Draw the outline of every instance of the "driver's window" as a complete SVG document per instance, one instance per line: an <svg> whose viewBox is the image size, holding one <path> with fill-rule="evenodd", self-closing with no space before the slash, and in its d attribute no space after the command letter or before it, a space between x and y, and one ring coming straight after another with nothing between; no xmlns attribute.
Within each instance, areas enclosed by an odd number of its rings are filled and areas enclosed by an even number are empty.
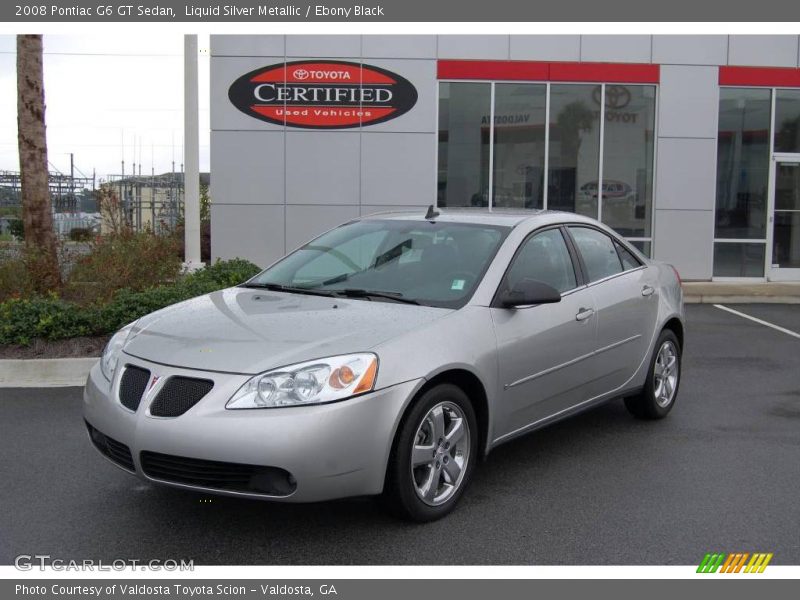
<svg viewBox="0 0 800 600"><path fill-rule="evenodd" d="M373 261L379 248L387 235L386 231L379 230L362 235L346 241L331 248L327 247L317 247L313 243L305 247L303 251L319 251L318 256L312 258L294 273L294 284L310 283L350 274L366 269Z"/></svg>
<svg viewBox="0 0 800 600"><path fill-rule="evenodd" d="M557 229L550 229L534 235L524 242L516 256L506 276L506 289L512 289L525 280L534 280L546 283L562 293L577 287L576 278L573 263L561 231Z"/></svg>

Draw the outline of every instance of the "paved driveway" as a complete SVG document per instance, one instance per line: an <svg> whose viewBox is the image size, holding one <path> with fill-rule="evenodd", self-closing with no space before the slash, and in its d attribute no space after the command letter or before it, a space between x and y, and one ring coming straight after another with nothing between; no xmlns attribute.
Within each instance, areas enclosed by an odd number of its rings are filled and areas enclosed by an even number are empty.
<svg viewBox="0 0 800 600"><path fill-rule="evenodd" d="M313 505L283 505L206 496L147 485L113 467L89 445L80 415L80 389L0 389L0 452L4 482L0 488L0 563L8 565L16 554L45 554L64 559L193 559L200 564L697 564L706 551L774 551L773 563L800 565L800 340L706 304L688 306L689 326L684 376L678 403L668 419L653 424L632 419L617 401L498 448L480 468L459 509L444 521L414 526L388 518L368 498ZM735 306L737 310L800 331L800 306Z"/></svg>

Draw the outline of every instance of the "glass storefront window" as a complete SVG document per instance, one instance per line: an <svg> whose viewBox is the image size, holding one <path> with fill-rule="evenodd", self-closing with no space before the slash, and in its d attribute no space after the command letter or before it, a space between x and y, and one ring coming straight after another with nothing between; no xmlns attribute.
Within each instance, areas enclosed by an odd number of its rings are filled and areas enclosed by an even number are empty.
<svg viewBox="0 0 800 600"><path fill-rule="evenodd" d="M439 86L438 205L444 207L485 207L563 210L601 219L624 236L641 240L637 243L649 256L652 221L656 85L587 84L515 82L494 83L441 81ZM602 187L599 191L601 156L603 161Z"/></svg>
<svg viewBox="0 0 800 600"><path fill-rule="evenodd" d="M776 93L774 146L775 152L800 153L800 90L792 90L778 89Z"/></svg>
<svg viewBox="0 0 800 600"><path fill-rule="evenodd" d="M603 168L602 221L623 235L631 237L650 237L651 221L654 156L655 86L640 86L606 85L605 100L605 120L603 140Z"/></svg>
<svg viewBox="0 0 800 600"><path fill-rule="evenodd" d="M547 86L542 84L495 84L494 139L493 206L534 209L543 207L544 198L545 136L546 104Z"/></svg>
<svg viewBox="0 0 800 600"><path fill-rule="evenodd" d="M768 187L769 175L771 94L770 89L722 88L720 92L715 237L719 239L764 239L766 235Z"/></svg>
<svg viewBox="0 0 800 600"><path fill-rule="evenodd" d="M800 163L794 162L780 162L776 165L775 182L775 206L772 255L772 265L777 268L800 268Z"/></svg>
<svg viewBox="0 0 800 600"><path fill-rule="evenodd" d="M635 240L634 241L630 241L631 245L632 245L641 251L646 257L651 258L651 242Z"/></svg>
<svg viewBox="0 0 800 600"><path fill-rule="evenodd" d="M714 244L713 277L764 277L764 270L766 243L740 243L718 242Z"/></svg>
<svg viewBox="0 0 800 600"><path fill-rule="evenodd" d="M551 86L550 107L550 125L548 180L548 209L570 211L596 218L598 214L597 191L599 170L600 122L600 85L582 85L556 84Z"/></svg>
<svg viewBox="0 0 800 600"><path fill-rule="evenodd" d="M489 189L489 156L491 85L487 83L460 83L441 82L439 90L438 176L438 206L446 207L467 206L488 206Z"/></svg>
<svg viewBox="0 0 800 600"><path fill-rule="evenodd" d="M773 250L772 259L774 266L782 268L800 268L800 212L776 212L773 240Z"/></svg>

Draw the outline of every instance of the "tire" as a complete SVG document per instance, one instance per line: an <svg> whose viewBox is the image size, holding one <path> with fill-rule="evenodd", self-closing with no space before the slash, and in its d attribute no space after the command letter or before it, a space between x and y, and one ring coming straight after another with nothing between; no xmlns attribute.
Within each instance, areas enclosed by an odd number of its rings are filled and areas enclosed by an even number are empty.
<svg viewBox="0 0 800 600"><path fill-rule="evenodd" d="M474 409L466 393L460 388L451 384L440 384L426 391L419 397L406 416L395 438L387 469L384 491L381 497L382 504L394 515L408 520L427 522L442 518L453 510L469 484L477 457L479 435ZM412 453L416 464L412 467Z"/></svg>
<svg viewBox="0 0 800 600"><path fill-rule="evenodd" d="M655 345L653 354L651 358L648 375L643 390L636 396L625 398L626 409L636 418L653 420L663 418L670 412L676 401L682 373L681 359L682 351L678 338L672 330L665 329L661 333ZM666 371L666 377L663 365L674 355L674 360L670 369Z"/></svg>

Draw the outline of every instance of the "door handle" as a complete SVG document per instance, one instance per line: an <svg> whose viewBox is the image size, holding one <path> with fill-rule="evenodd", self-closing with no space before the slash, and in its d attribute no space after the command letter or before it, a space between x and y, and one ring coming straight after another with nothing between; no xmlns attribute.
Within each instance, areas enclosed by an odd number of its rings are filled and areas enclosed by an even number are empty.
<svg viewBox="0 0 800 600"><path fill-rule="evenodd" d="M583 321L591 317L595 313L594 309L588 308L581 308L575 317L577 321Z"/></svg>
<svg viewBox="0 0 800 600"><path fill-rule="evenodd" d="M646 297L651 295L655 292L655 288L649 285L645 285L642 289L641 294Z"/></svg>

